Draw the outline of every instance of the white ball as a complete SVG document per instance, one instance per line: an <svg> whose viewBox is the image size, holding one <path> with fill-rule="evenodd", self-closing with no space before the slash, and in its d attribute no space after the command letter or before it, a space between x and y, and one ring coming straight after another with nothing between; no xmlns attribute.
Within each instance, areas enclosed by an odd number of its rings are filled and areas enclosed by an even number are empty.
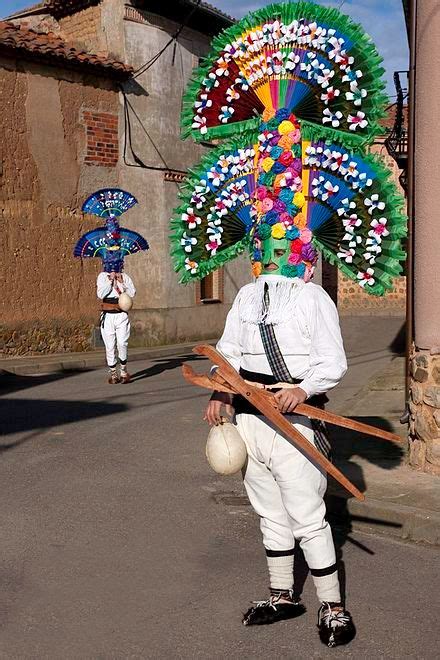
<svg viewBox="0 0 440 660"><path fill-rule="evenodd" d="M206 448L206 454L208 462L214 471L221 475L231 475L237 473L244 467L247 456L247 451L246 446L238 431L236 426L229 422L225 422L220 425L212 427L208 436Z"/></svg>
<svg viewBox="0 0 440 660"><path fill-rule="evenodd" d="M118 301L118 305L121 310L125 312L126 312L130 311L133 305L133 300L127 293L123 292L119 295Z"/></svg>

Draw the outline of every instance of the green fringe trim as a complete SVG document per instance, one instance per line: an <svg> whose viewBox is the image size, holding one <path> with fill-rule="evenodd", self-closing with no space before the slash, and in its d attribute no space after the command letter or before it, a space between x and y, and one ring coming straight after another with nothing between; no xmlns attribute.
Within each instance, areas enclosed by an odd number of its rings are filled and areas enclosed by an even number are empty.
<svg viewBox="0 0 440 660"><path fill-rule="evenodd" d="M303 141L323 141L336 143L348 149L355 149L359 150L368 145L370 140L369 136L359 134L352 132L349 133L345 131L321 125L314 124L305 120L300 120L301 126L301 133ZM383 134L383 129L380 130Z"/></svg>
<svg viewBox="0 0 440 660"><path fill-rule="evenodd" d="M363 106L369 121L369 127L360 137L339 131L341 135L346 135L349 144L371 143L375 137L384 131L378 122L385 117L385 107L388 99L384 92L385 86L383 79L384 70L382 66L382 60L371 38L360 25L355 23L351 18L335 9L300 0L294 3L272 4L249 14L240 21L222 32L213 39L211 53L194 72L183 98L183 107L181 119L183 138L191 135L198 142L208 139L229 137L242 130L246 131L260 123L259 118L253 118L243 122L232 123L209 129L205 135L201 135L199 130L193 130L194 104L200 92L202 82L208 75L219 55L226 45L237 38L246 30L253 29L256 25L273 19L277 17L287 24L296 19L304 17L330 26L343 32L353 44L350 53L363 70L363 84L369 91ZM321 136L325 135L324 130L320 127Z"/></svg>

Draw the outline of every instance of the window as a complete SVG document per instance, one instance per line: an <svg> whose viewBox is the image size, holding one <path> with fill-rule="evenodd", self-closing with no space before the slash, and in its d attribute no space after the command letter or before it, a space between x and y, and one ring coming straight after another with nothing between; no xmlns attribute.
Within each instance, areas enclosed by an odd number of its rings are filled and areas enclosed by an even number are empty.
<svg viewBox="0 0 440 660"><path fill-rule="evenodd" d="M224 276L223 269L219 268L205 277L201 281L197 283L196 294L196 300L197 304L209 304L222 303L224 295Z"/></svg>

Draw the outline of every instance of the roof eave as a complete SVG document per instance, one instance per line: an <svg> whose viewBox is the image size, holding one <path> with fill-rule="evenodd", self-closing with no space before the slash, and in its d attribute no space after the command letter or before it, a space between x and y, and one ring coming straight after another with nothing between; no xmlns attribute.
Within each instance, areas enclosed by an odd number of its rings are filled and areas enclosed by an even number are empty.
<svg viewBox="0 0 440 660"><path fill-rule="evenodd" d="M2 19L6 21L23 18L40 14L49 15L47 8L44 3L39 3L14 13L7 16Z"/></svg>
<svg viewBox="0 0 440 660"><path fill-rule="evenodd" d="M93 75L96 77L104 77L121 81L125 81L131 78L133 73L132 68L120 68L85 62L80 62L74 59L33 51L17 46L12 47L0 43L0 55L12 59L19 59L31 62L41 63L56 68L62 68L76 71L85 74Z"/></svg>
<svg viewBox="0 0 440 660"><path fill-rule="evenodd" d="M213 36L235 23L236 20L207 3L203 2L199 4L194 0L173 0L174 4L172 10L166 2L159 6L152 0L135 0L133 3L136 8L173 20L177 23L185 22L185 25L207 35Z"/></svg>
<svg viewBox="0 0 440 660"><path fill-rule="evenodd" d="M225 27L228 27L232 25L236 22L234 18L215 8L208 5L205 3L198 8L201 10L213 16L217 19L219 19L225 23ZM191 4L195 4L192 0Z"/></svg>

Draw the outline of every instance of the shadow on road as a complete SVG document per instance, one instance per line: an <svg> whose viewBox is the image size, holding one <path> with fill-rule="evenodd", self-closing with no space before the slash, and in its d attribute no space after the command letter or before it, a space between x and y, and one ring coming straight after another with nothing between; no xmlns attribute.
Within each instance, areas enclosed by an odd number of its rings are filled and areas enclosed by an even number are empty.
<svg viewBox="0 0 440 660"><path fill-rule="evenodd" d="M329 430L333 456L333 461L343 473L361 492L365 492L367 488L364 477L362 467L352 460L355 456L367 460L383 469L392 470L399 466L404 456L404 451L400 445L388 441L358 433L332 425ZM367 523L371 526L390 527L400 528L401 525L382 520L353 516L349 512L347 504L348 493L341 489L334 481L330 480L326 500L328 512L328 519L331 525L336 549L339 576L341 588L341 595L344 601L346 592L346 573L343 555L343 547L347 541L366 554L373 555L374 553L368 546L354 539L350 535L353 530L353 521L358 520ZM295 553L294 571L295 575L294 584L298 597L302 593L309 570L301 549L297 546ZM393 427L385 418L371 416L369 417L352 417L352 419L389 431L393 431Z"/></svg>
<svg viewBox="0 0 440 660"><path fill-rule="evenodd" d="M77 375L78 371L73 370L43 375L19 375L6 371L0 370L0 396L41 385L54 382ZM81 374L91 370L87 369L82 369Z"/></svg>
<svg viewBox="0 0 440 660"><path fill-rule="evenodd" d="M394 355L404 356L406 352L406 323L403 324L399 331L389 346Z"/></svg>
<svg viewBox="0 0 440 660"><path fill-rule="evenodd" d="M126 404L116 403L59 400L31 399L1 399L0 404L0 416L1 420L0 437L7 435L32 431L39 429L50 428L85 420L92 419L124 412L129 409ZM6 447L0 447L0 453ZM10 449L11 445L7 445L6 449ZM21 444L20 440L15 444Z"/></svg>
<svg viewBox="0 0 440 660"><path fill-rule="evenodd" d="M180 367L186 362L193 361L206 360L206 358L193 354L188 354L183 356L168 358L164 358L156 360L153 366L136 373L132 375L132 381L135 381L154 376L162 373L165 371L174 369Z"/></svg>

